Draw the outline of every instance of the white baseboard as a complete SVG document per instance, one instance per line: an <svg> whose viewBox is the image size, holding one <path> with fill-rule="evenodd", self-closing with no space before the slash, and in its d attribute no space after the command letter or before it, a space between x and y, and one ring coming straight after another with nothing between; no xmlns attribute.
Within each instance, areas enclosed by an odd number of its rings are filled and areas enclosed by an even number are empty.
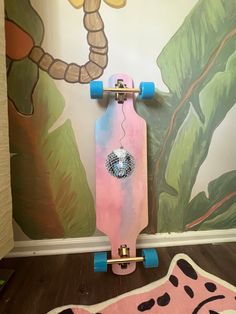
<svg viewBox="0 0 236 314"><path fill-rule="evenodd" d="M17 241L16 240L14 248L6 257L17 257L32 256L69 254L102 251L106 251L110 250L110 242L106 236L97 236L95 237L74 238L60 239L39 240ZM232 242L236 242L236 229L230 229L226 230L202 231L192 231L181 233L165 233L152 235L142 234L138 237L137 244L137 248L146 248L191 245L213 243Z"/></svg>

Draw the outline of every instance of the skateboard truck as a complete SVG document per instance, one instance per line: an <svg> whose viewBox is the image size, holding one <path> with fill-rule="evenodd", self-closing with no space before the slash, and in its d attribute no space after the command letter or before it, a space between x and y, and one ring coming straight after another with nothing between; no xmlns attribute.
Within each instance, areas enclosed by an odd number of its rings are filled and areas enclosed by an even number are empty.
<svg viewBox="0 0 236 314"><path fill-rule="evenodd" d="M125 245L121 245L119 249L118 250L120 257L120 258L107 259L107 253L105 252L99 252L95 253L94 258L94 271L97 272L106 272L107 270L107 265L112 264L119 264L121 267L121 269L127 268L127 265L133 262L135 263L139 262L143 262L145 268L151 268L158 267L158 257L157 253L155 249L142 249L142 256L138 257L130 257L129 254L129 248Z"/></svg>
<svg viewBox="0 0 236 314"><path fill-rule="evenodd" d="M130 257L130 249L126 246L128 245L121 245L119 249L118 247L118 251L120 258L114 259L109 259L107 260L107 264L118 264L120 265L122 269L127 268L127 265L131 263L132 262L144 262L145 258L144 256L138 257Z"/></svg>
<svg viewBox="0 0 236 314"><path fill-rule="evenodd" d="M103 82L101 81L90 81L90 97L93 99L100 99L103 97L103 93L106 92L111 93L115 93L115 98L118 102L119 103L124 103L125 100L127 100L127 94L130 93L138 93L141 99L150 99L154 97L155 91L155 84L152 82L141 82L139 88L127 88L126 84L124 84L123 79L117 79L117 81L115 85L115 87L103 87Z"/></svg>

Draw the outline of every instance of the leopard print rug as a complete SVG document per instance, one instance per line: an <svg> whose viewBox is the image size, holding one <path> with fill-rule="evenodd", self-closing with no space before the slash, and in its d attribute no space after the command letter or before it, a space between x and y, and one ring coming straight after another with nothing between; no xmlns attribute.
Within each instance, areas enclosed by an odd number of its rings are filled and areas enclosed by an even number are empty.
<svg viewBox="0 0 236 314"><path fill-rule="evenodd" d="M66 306L52 310L47 314L122 314L145 313L149 314L153 313L164 314L215 314L219 313L236 314L236 287L203 270L191 260L191 258L184 254L177 254L173 259L170 265L167 275L161 279L143 287L129 292L114 298L98 304L89 306L77 305L72 305Z"/></svg>

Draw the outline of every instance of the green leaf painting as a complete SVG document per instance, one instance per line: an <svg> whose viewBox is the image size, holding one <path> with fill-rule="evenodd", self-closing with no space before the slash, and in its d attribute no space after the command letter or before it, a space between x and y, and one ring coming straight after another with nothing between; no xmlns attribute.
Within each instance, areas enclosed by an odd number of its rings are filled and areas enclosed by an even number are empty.
<svg viewBox="0 0 236 314"><path fill-rule="evenodd" d="M18 112L19 112L25 115L32 115L34 108L33 110L32 94L36 84L38 80L38 69L36 65L31 61L27 57L26 59L18 61L13 62L10 69L8 73L8 97L14 104ZM22 79L22 73L24 73L24 79ZM15 87L18 86L18 88Z"/></svg>
<svg viewBox="0 0 236 314"><path fill-rule="evenodd" d="M92 235L95 230L95 212L93 198L87 180L85 170L82 164L71 124L69 120L57 128L50 129L62 114L65 106L63 98L53 81L47 74L41 72L36 64L31 61L28 57L32 44L40 45L43 39L44 31L43 22L28 0L20 0L20 6L18 0L5 0L7 35L14 27L17 36L21 36L23 41L21 45L15 47L15 51L10 50L11 58L7 58L9 113L11 161L13 213L15 219L25 234L34 239L51 238L78 237ZM22 48L27 43L28 48L27 55Z"/></svg>
<svg viewBox="0 0 236 314"><path fill-rule="evenodd" d="M185 219L186 230L206 230L211 228L216 229L219 227L224 228L231 228L235 226L236 220L236 170L224 174L215 180L209 183L208 187L208 191L209 197L206 196L205 192L200 193L192 199L187 208L185 212L184 221Z"/></svg>
<svg viewBox="0 0 236 314"><path fill-rule="evenodd" d="M61 126L52 131L49 130L62 113L64 106L64 100L52 80L46 73L40 73L39 80L33 95L34 113L31 117L20 115L10 101L9 106L11 149L13 155L11 160L13 205L14 218L28 236L33 239L42 238L74 237L87 236L93 234L95 227L95 215L93 198L88 185L84 168L81 162L70 121L68 120Z"/></svg>
<svg viewBox="0 0 236 314"><path fill-rule="evenodd" d="M27 57L13 62L8 59L8 71L8 96L11 101L19 112L26 115L31 115L33 111L32 94L38 79L38 67ZM39 15L33 8L29 0L22 0L20 3L16 0L6 0L5 5L6 17L8 21L14 21L14 25L21 28L21 30L25 32L26 37L32 38L34 44L40 45L43 39L44 31L43 23ZM19 47L17 47L19 57L21 52ZM22 47L26 44L23 40Z"/></svg>
<svg viewBox="0 0 236 314"><path fill-rule="evenodd" d="M31 4L29 0L21 0L19 6L19 1L17 0L5 0L5 6L6 18L11 20L13 21L18 25L33 38L34 44L39 45L40 45L43 39L44 29L43 23L40 17L36 11L34 9Z"/></svg>
<svg viewBox="0 0 236 314"><path fill-rule="evenodd" d="M145 118L148 124L149 164L149 191L150 221L157 221L157 232L178 232L186 230L185 217L191 217L188 213L192 188L201 165L206 158L213 133L228 112L236 102L235 82L236 78L236 13L234 0L202 0L197 3L182 25L163 50L157 60L164 81L169 89L169 94L158 91L156 97L150 104L144 105L140 102L137 107L138 112ZM199 202L198 210L206 210L204 202ZM155 224L146 231L151 232L156 232ZM222 218L218 217L217 226L221 218L223 226L225 222L225 215ZM208 224L209 228L215 224ZM233 211L231 206L229 210Z"/></svg>

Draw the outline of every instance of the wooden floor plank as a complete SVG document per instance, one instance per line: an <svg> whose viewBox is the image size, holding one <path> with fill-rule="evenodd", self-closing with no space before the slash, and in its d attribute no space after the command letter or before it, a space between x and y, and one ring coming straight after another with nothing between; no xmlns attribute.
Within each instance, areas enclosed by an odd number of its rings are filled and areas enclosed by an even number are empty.
<svg viewBox="0 0 236 314"><path fill-rule="evenodd" d="M110 268L108 273L93 273L93 254L78 254L51 256L3 259L0 263L0 268L7 268L16 269L14 274L0 295L0 314L45 314L52 309L59 306L70 304L92 304L97 303L142 286L161 278L167 273L172 258L178 253L184 253L188 255L203 269L227 281L236 286L236 243L230 243L226 244L189 246L161 248L158 249L160 262L159 269L144 269L142 265L138 264L136 272L126 276L119 276L112 274Z"/></svg>

